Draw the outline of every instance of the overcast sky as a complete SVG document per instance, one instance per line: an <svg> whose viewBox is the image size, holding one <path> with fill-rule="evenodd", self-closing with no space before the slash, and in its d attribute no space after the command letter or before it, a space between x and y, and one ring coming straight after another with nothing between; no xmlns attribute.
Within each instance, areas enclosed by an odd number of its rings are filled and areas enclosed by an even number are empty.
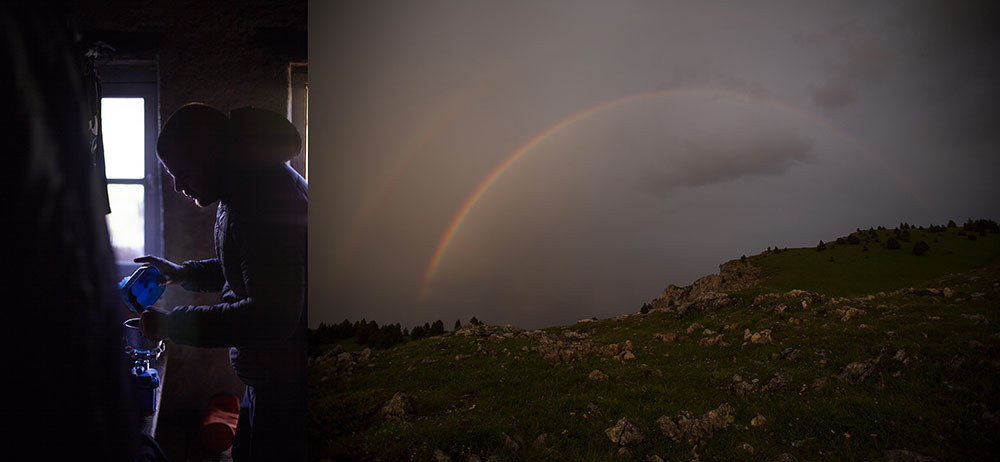
<svg viewBox="0 0 1000 462"><path fill-rule="evenodd" d="M486 322L536 328L636 311L670 284L684 285L717 270L719 263L773 247L811 246L861 227L940 223L976 218L1000 219L1000 111L1000 48L994 20L998 10L988 2L666 2L505 1L315 2L310 2L310 324L363 318L408 326L441 319L448 325L475 316Z"/></svg>

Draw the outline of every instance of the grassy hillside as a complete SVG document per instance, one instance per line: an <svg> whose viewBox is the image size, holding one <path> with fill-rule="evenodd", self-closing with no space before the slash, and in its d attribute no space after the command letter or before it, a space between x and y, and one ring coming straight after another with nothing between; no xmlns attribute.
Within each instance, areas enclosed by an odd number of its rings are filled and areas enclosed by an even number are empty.
<svg viewBox="0 0 1000 462"><path fill-rule="evenodd" d="M785 291L793 289L816 291L832 296L855 296L913 286L953 273L994 264L1000 256L1000 236L988 232L984 235L955 227L932 233L927 229L909 229L909 242L899 242L901 248L892 250L885 247L888 240L894 237L894 230L876 230L872 238L867 230L853 233L858 238L859 244L836 244L836 237L825 242L826 250L818 251L814 248L790 249L786 251L766 252L750 259L753 263L763 269L767 280L762 284L767 289ZM925 255L915 258L911 249L920 241L926 242L930 248ZM977 240L968 240L971 234ZM845 242L849 236L840 236Z"/></svg>
<svg viewBox="0 0 1000 462"><path fill-rule="evenodd" d="M910 460L918 454L942 460L994 460L1000 445L993 436L1000 430L998 302L1000 292L1000 235L988 233L971 241L951 227L943 232L910 229L910 242L893 251L882 246L894 231L881 231L865 245L835 244L822 251L811 248L766 253L748 258L764 270L765 279L759 286L732 293L717 307L689 310L684 316L660 310L535 331L495 326L468 326L456 332L367 353L332 351L310 362L310 457L315 460L718 460ZM923 239L931 248L924 256L912 255L911 248Z"/></svg>

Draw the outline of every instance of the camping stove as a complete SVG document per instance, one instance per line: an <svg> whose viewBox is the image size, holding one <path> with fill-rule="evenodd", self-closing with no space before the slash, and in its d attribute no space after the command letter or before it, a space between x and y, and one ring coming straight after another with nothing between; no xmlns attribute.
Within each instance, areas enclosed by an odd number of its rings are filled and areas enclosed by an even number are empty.
<svg viewBox="0 0 1000 462"><path fill-rule="evenodd" d="M131 372L135 386L135 391L138 395L141 409L144 414L149 415L155 413L159 392L159 380L158 371L150 365L156 361L164 350L164 343L160 341L152 341L142 336L139 329L139 318L131 318L123 323L125 346L125 352L133 361Z"/></svg>
<svg viewBox="0 0 1000 462"><path fill-rule="evenodd" d="M132 360L131 373L134 383L134 389L137 394L142 412L147 415L155 413L159 396L159 376L157 370L151 366L159 357L164 350L164 344L162 340L154 341L143 336L139 328L140 318L130 318L123 323L125 352ZM156 283L160 273L155 267L145 266L139 268L133 275L125 279L119 284L125 303L133 312L141 314L147 306L152 305L162 294L165 288Z"/></svg>

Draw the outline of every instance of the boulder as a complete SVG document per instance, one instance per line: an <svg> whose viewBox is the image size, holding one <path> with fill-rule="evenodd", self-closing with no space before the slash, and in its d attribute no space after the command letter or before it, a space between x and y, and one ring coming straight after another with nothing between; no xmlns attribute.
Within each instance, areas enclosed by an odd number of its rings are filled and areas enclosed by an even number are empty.
<svg viewBox="0 0 1000 462"><path fill-rule="evenodd" d="M748 340L752 343L759 344L765 344L770 343L774 340L771 335L771 329L765 329L759 332L755 333L751 333L749 329L745 329L744 336L744 340Z"/></svg>
<svg viewBox="0 0 1000 462"><path fill-rule="evenodd" d="M398 392L380 409L380 414L385 422L412 422L414 415L413 404L413 400L411 396Z"/></svg>
<svg viewBox="0 0 1000 462"><path fill-rule="evenodd" d="M643 441L644 436L639 427L623 418L622 418L612 427L605 429L605 434L615 443L622 446Z"/></svg>
<svg viewBox="0 0 1000 462"><path fill-rule="evenodd" d="M713 337L707 337L700 340L699 343L700 346L710 347L715 346L728 346L728 342L723 341L724 334L720 334Z"/></svg>
<svg viewBox="0 0 1000 462"><path fill-rule="evenodd" d="M653 339L661 341L667 343L674 342L677 338L677 334L671 333L665 333L667 334L659 333L653 333Z"/></svg>
<svg viewBox="0 0 1000 462"><path fill-rule="evenodd" d="M452 460L450 456L441 449L435 449L433 453L433 457L435 462L451 462Z"/></svg>
<svg viewBox="0 0 1000 462"><path fill-rule="evenodd" d="M874 370L874 364L870 361L865 361L863 362L853 362L844 367L840 374L837 376L839 380L851 384L855 384L860 383L866 379Z"/></svg>
<svg viewBox="0 0 1000 462"><path fill-rule="evenodd" d="M608 375L599 370L595 369L588 376L589 379L595 381L604 381L608 379Z"/></svg>

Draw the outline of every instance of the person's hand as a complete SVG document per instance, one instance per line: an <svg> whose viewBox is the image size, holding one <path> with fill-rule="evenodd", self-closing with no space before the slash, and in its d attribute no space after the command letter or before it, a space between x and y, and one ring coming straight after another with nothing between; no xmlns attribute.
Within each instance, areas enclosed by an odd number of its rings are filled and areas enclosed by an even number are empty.
<svg viewBox="0 0 1000 462"><path fill-rule="evenodd" d="M186 277L186 273L183 267L160 257L150 256L144 256L133 259L135 263L143 263L154 267L162 273L157 280L157 284L163 285L183 282Z"/></svg>
<svg viewBox="0 0 1000 462"><path fill-rule="evenodd" d="M139 324L140 333L149 340L156 341L162 340L168 337L168 316L169 312L161 308L150 305L146 310L141 313Z"/></svg>

